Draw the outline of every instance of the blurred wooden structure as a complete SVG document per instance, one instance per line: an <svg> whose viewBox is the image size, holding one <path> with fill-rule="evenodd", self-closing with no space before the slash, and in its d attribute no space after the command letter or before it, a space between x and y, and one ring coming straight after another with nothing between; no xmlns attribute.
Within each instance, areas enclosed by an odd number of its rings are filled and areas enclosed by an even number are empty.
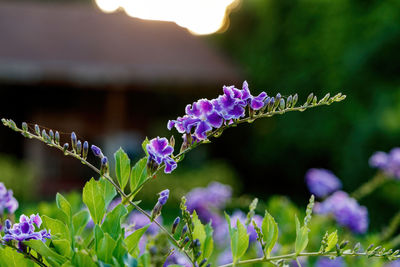
<svg viewBox="0 0 400 267"><path fill-rule="evenodd" d="M64 141L68 141L69 134L73 129L83 139L103 145L108 154L117 146L126 146L132 149L131 154L139 153L141 138L163 128L169 118L173 118L184 112L184 106L200 97L211 97L220 93L222 85L238 84L241 79L241 71L222 54L205 41L173 23L134 19L122 13L104 14L92 6L77 4L34 3L13 1L0 3L0 82L1 98L0 115L18 121L32 122L65 132ZM0 151L19 155L32 160L39 169L43 181L41 191L48 193L77 186L77 180L85 181L78 163L65 159L57 152L33 141L27 141L3 128L0 132Z"/></svg>

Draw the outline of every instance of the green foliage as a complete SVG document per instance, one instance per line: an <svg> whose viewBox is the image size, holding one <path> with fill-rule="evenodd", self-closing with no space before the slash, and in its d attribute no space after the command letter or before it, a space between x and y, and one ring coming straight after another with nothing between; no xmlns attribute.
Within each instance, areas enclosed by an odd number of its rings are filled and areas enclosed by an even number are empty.
<svg viewBox="0 0 400 267"><path fill-rule="evenodd" d="M139 250L138 246L140 239L146 231L147 229L150 225L147 225L143 227L139 229L138 229L128 236L125 240L126 245L129 253L130 254L133 256L137 256L139 251L137 250Z"/></svg>
<svg viewBox="0 0 400 267"><path fill-rule="evenodd" d="M263 240L265 245L265 252L268 257L269 257L271 252L277 241L278 237L278 226L273 217L266 211L263 219L261 228L263 236Z"/></svg>
<svg viewBox="0 0 400 267"><path fill-rule="evenodd" d="M98 181L93 178L88 182L86 183L83 189L83 201L88 208L90 212L92 218L95 223L99 224L103 218L107 208L109 204L114 197L116 192L113 186L106 180L102 178Z"/></svg>
<svg viewBox="0 0 400 267"><path fill-rule="evenodd" d="M16 251L8 247L6 247L2 248L0 245L0 266L15 267L33 267L36 265L31 261L26 260L23 254Z"/></svg>
<svg viewBox="0 0 400 267"><path fill-rule="evenodd" d="M131 173L131 178L130 182L131 192L134 192L139 189L147 177L147 166L146 168L147 161L147 157L145 157L141 159L133 166Z"/></svg>
<svg viewBox="0 0 400 267"><path fill-rule="evenodd" d="M327 245L324 251L324 252L328 252L332 250L336 245L338 242L338 238L337 231L330 233L327 239Z"/></svg>
<svg viewBox="0 0 400 267"><path fill-rule="evenodd" d="M228 223L231 246L233 262L235 263L239 261L243 256L246 252L249 245L249 236L246 229L242 223L238 220L237 219L236 227L232 227L231 225L231 221L229 215L225 213L225 217Z"/></svg>
<svg viewBox="0 0 400 267"><path fill-rule="evenodd" d="M125 216L128 212L124 205L120 204L114 208L111 212L109 212L105 218L104 222L101 227L103 231L103 232L107 233L116 241L123 232L123 231L121 227L121 222L125 217Z"/></svg>
<svg viewBox="0 0 400 267"><path fill-rule="evenodd" d="M116 177L121 189L124 190L124 189L127 184L129 180L130 172L130 160L128 156L123 150L122 148L118 148L120 149L118 151L114 153L115 163L115 169Z"/></svg>
<svg viewBox="0 0 400 267"><path fill-rule="evenodd" d="M197 239L199 240L201 245L200 250L202 254L200 259L208 259L211 255L213 251L214 247L214 243L212 235L213 231L213 230L210 223L205 226L202 224L197 215L196 211L193 211L192 217L192 221L194 225L193 232L193 239Z"/></svg>

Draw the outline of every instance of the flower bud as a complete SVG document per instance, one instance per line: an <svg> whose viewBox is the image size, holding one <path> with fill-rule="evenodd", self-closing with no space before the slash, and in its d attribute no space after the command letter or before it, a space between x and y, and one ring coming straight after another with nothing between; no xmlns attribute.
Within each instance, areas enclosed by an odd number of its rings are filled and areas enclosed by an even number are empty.
<svg viewBox="0 0 400 267"><path fill-rule="evenodd" d="M42 133L41 135L44 140L48 139L47 138L47 134L45 128L44 130L43 128Z"/></svg>
<svg viewBox="0 0 400 267"><path fill-rule="evenodd" d="M198 251L196 254L194 260L195 258L195 261L200 257L202 253L200 252L202 251Z"/></svg>
<svg viewBox="0 0 400 267"><path fill-rule="evenodd" d="M176 229L180 222L180 217L177 217L174 221L172 227L172 231L171 231L173 235L175 233Z"/></svg>
<svg viewBox="0 0 400 267"><path fill-rule="evenodd" d="M26 122L24 122L23 121L22 126L23 131L28 132L28 126Z"/></svg>
<svg viewBox="0 0 400 267"><path fill-rule="evenodd" d="M196 247L200 247L200 243L199 239L194 239L192 244L194 248Z"/></svg>
<svg viewBox="0 0 400 267"><path fill-rule="evenodd" d="M60 143L60 135L58 131L56 131L55 134L55 142L58 146Z"/></svg>
<svg viewBox="0 0 400 267"><path fill-rule="evenodd" d="M173 147L174 149L175 143L175 139L173 135L170 137L169 145Z"/></svg>
<svg viewBox="0 0 400 267"><path fill-rule="evenodd" d="M38 125L36 123L34 127L35 129L35 131L38 136L40 136L40 129Z"/></svg>
<svg viewBox="0 0 400 267"><path fill-rule="evenodd" d="M91 149L93 153L96 157L103 158L104 156L100 148L94 145L93 146L92 144Z"/></svg>
<svg viewBox="0 0 400 267"><path fill-rule="evenodd" d="M87 158L89 146L87 141L84 141L83 146L82 152L82 156L85 160Z"/></svg>
<svg viewBox="0 0 400 267"><path fill-rule="evenodd" d="M289 108L292 106L292 95L290 95L287 99L286 103L286 107Z"/></svg>
<svg viewBox="0 0 400 267"><path fill-rule="evenodd" d="M286 109L285 108L285 101L282 97L279 102L279 108L282 110Z"/></svg>
<svg viewBox="0 0 400 267"><path fill-rule="evenodd" d="M76 153L80 155L82 150L82 144L80 140L78 140L76 146Z"/></svg>
<svg viewBox="0 0 400 267"><path fill-rule="evenodd" d="M54 140L54 134L52 130L49 130L49 136L51 141L53 142Z"/></svg>
<svg viewBox="0 0 400 267"><path fill-rule="evenodd" d="M182 229L182 231L181 236L183 237L186 233L188 229L188 225L187 227L186 223Z"/></svg>
<svg viewBox="0 0 400 267"><path fill-rule="evenodd" d="M207 261L207 259L203 259L199 264L199 267L203 266Z"/></svg>
<svg viewBox="0 0 400 267"><path fill-rule="evenodd" d="M71 146L74 151L78 150L77 149L76 144L77 146L77 137L74 131L73 133L72 131L71 136Z"/></svg>
<svg viewBox="0 0 400 267"><path fill-rule="evenodd" d="M108 172L108 161L107 157L104 156L101 160L101 164L100 171L101 175L102 175Z"/></svg>
<svg viewBox="0 0 400 267"><path fill-rule="evenodd" d="M277 93L276 98L275 96L276 102L279 102L280 101L282 97L280 93Z"/></svg>
<svg viewBox="0 0 400 267"><path fill-rule="evenodd" d="M276 98L272 97L269 102L268 107L268 111L272 111L274 107L275 103L275 99Z"/></svg>
<svg viewBox="0 0 400 267"><path fill-rule="evenodd" d="M5 225L4 233L7 234L9 233L9 229L10 230L12 225L10 220L8 218L5 222L4 227Z"/></svg>
<svg viewBox="0 0 400 267"><path fill-rule="evenodd" d="M207 267L211 267L211 264L210 263L205 266Z"/></svg>
<svg viewBox="0 0 400 267"><path fill-rule="evenodd" d="M185 239L183 241L181 246L184 247L189 241L189 237L185 237Z"/></svg>
<svg viewBox="0 0 400 267"><path fill-rule="evenodd" d="M66 142L63 146L63 151L65 155L69 147L69 144L67 143Z"/></svg>
<svg viewBox="0 0 400 267"><path fill-rule="evenodd" d="M314 96L313 93L310 93L308 97L307 98L306 104L310 104L312 101Z"/></svg>
<svg viewBox="0 0 400 267"><path fill-rule="evenodd" d="M7 120L4 118L1 119L1 120L4 126L7 126L8 124Z"/></svg>
<svg viewBox="0 0 400 267"><path fill-rule="evenodd" d="M297 93L293 96L292 107L294 107L295 106L298 100L298 94Z"/></svg>

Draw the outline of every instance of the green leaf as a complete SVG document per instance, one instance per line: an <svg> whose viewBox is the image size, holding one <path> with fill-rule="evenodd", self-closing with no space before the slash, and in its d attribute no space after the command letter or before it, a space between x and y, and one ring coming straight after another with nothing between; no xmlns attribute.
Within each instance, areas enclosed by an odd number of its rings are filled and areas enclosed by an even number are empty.
<svg viewBox="0 0 400 267"><path fill-rule="evenodd" d="M57 266L61 265L67 261L67 259L63 256L59 254L52 250L48 247L40 240L28 240L30 241L26 241L23 243L30 247L46 259L53 266Z"/></svg>
<svg viewBox="0 0 400 267"><path fill-rule="evenodd" d="M51 230L51 234L57 236L61 239L65 239L69 241L71 241L71 238L70 231L67 225L62 222L62 221L55 219L49 217L45 215L42 216L42 217L44 228L49 229Z"/></svg>
<svg viewBox="0 0 400 267"><path fill-rule="evenodd" d="M118 182L122 190L124 190L124 189L127 184L129 180L130 170L130 160L128 156L123 150L122 148L118 148L120 149L114 154L115 162L115 171Z"/></svg>
<svg viewBox="0 0 400 267"><path fill-rule="evenodd" d="M307 247L308 243L308 236L309 230L306 226L300 227L300 223L296 215L295 219L296 225L296 233L295 250L296 254L298 254L302 252Z"/></svg>
<svg viewBox="0 0 400 267"><path fill-rule="evenodd" d="M140 239L146 231L150 225L151 224L147 225L142 228L138 229L126 238L125 239L125 243L127 247L129 254L130 254L135 257L134 253L138 246Z"/></svg>
<svg viewBox="0 0 400 267"><path fill-rule="evenodd" d="M326 247L324 252L328 252L335 247L338 241L338 237L337 232L338 231L333 232L328 236L327 243L327 247Z"/></svg>
<svg viewBox="0 0 400 267"><path fill-rule="evenodd" d="M82 210L78 212L72 217L74 233L76 235L80 235L86 226L90 219L89 214L90 213L86 210Z"/></svg>
<svg viewBox="0 0 400 267"><path fill-rule="evenodd" d="M142 143L142 148L146 154L147 157L149 155L146 147L149 142L148 138L146 137L144 141Z"/></svg>
<svg viewBox="0 0 400 267"><path fill-rule="evenodd" d="M150 267L151 265L151 258L149 252L146 252L142 254L139 258L138 266L141 267ZM130 255L129 253L128 255Z"/></svg>
<svg viewBox="0 0 400 267"><path fill-rule="evenodd" d="M35 265L33 262L25 258L23 254L16 251L8 247L5 247L4 249L0 247L0 266L15 267L34 267Z"/></svg>
<svg viewBox="0 0 400 267"><path fill-rule="evenodd" d="M193 239L198 239L200 242L200 244L203 244L206 238L206 234L204 226L199 219L197 215L196 211L193 211L192 217L192 221L194 225L193 232Z"/></svg>
<svg viewBox="0 0 400 267"><path fill-rule="evenodd" d="M214 248L213 233L213 229L211 225L211 223L210 223L205 226L206 237L202 245L202 249L203 253L202 255L202 259L206 258L209 259L212 254Z"/></svg>
<svg viewBox="0 0 400 267"><path fill-rule="evenodd" d="M238 219L236 224L237 226L236 228L232 228L230 218L225 212L225 216L228 223L229 230L231 241L231 246L233 261L235 263L240 260L240 259L245 253L249 245L249 235L247 234L247 230L241 222Z"/></svg>
<svg viewBox="0 0 400 267"><path fill-rule="evenodd" d="M125 266L124 260L125 260L124 256L128 255L127 250L124 243L124 237L125 236L121 235L116 242L116 246L113 253L113 257L117 260L120 265L121 266ZM128 266L130 266L129 264Z"/></svg>
<svg viewBox="0 0 400 267"><path fill-rule="evenodd" d="M70 257L72 254L72 250L71 245L69 241L65 239L61 239L57 240L52 240L52 244L54 245L55 250L58 254L63 255L67 257Z"/></svg>
<svg viewBox="0 0 400 267"><path fill-rule="evenodd" d="M121 224L121 221L123 218L128 212L124 205L122 204L117 205L112 211L107 214L105 219L101 227L104 232L110 234L111 237L116 241L121 234L122 232Z"/></svg>
<svg viewBox="0 0 400 267"><path fill-rule="evenodd" d="M103 186L92 178L89 182L86 183L83 189L83 201L88 208L92 218L95 224L99 224L103 218L106 211L106 207L104 191L105 186Z"/></svg>
<svg viewBox="0 0 400 267"><path fill-rule="evenodd" d="M97 251L99 249L100 243L104 236L104 232L102 230L99 225L95 225L94 230L95 249Z"/></svg>
<svg viewBox="0 0 400 267"><path fill-rule="evenodd" d="M105 205L106 209L107 209L110 203L116 195L117 193L115 188L114 187L106 178L102 177L99 180L99 186L103 196L104 196L105 201Z"/></svg>
<svg viewBox="0 0 400 267"><path fill-rule="evenodd" d="M131 192L133 192L143 184L147 177L147 157L145 157L136 162L136 163L133 167L131 173L131 178L130 182Z"/></svg>
<svg viewBox="0 0 400 267"><path fill-rule="evenodd" d="M113 252L116 246L116 243L108 233L104 233L104 235L102 239L101 239L97 248L97 255L100 260L106 263L108 263L112 264L113 262L112 257L113 259Z"/></svg>
<svg viewBox="0 0 400 267"><path fill-rule="evenodd" d="M65 223L70 226L71 224L71 218L72 214L71 207L70 203L59 193L57 193L56 198L56 202L57 206L63 213L66 217Z"/></svg>
<svg viewBox="0 0 400 267"><path fill-rule="evenodd" d="M75 253L72 260L74 266L79 267L97 267L97 265L95 264L93 259L85 252L80 251L76 253Z"/></svg>
<svg viewBox="0 0 400 267"><path fill-rule="evenodd" d="M266 211L262 222L261 229L263 235L263 239L265 243L265 251L268 257L269 255L270 257L270 253L272 250L277 241L278 237L278 228L277 224L272 216Z"/></svg>

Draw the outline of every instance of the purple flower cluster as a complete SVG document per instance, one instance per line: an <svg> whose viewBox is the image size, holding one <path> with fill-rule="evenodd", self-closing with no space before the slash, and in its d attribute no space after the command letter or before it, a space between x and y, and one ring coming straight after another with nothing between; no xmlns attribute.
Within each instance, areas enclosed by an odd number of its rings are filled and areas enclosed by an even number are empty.
<svg viewBox="0 0 400 267"><path fill-rule="evenodd" d="M336 191L341 188L342 185L340 181L331 171L324 169L319 169L313 168L308 170L305 176L307 185L310 192L319 198L323 198Z"/></svg>
<svg viewBox="0 0 400 267"><path fill-rule="evenodd" d="M161 213L162 208L166 203L169 197L169 189L166 189L159 193L159 197L157 202L154 207L151 213L151 216L152 220L153 220L158 217Z"/></svg>
<svg viewBox="0 0 400 267"><path fill-rule="evenodd" d="M314 209L317 214L332 214L340 225L347 227L352 231L356 233L366 233L368 226L368 212L366 207L359 205L355 199L348 196L348 194L342 191L337 191L321 203L315 203Z"/></svg>
<svg viewBox="0 0 400 267"><path fill-rule="evenodd" d="M3 183L0 182L0 216L4 214L4 210L7 210L9 214L10 213L14 213L15 211L18 207L18 202L13 196L13 191L11 190L7 190Z"/></svg>
<svg viewBox="0 0 400 267"><path fill-rule="evenodd" d="M212 100L205 99L201 99L194 103L186 106L186 113L183 117L179 117L175 120L170 120L167 125L167 127L170 131L174 126L178 132L193 135L199 140L203 140L207 139L207 135L211 130L220 128L224 123L229 124L233 120L241 118L245 116L246 107L249 106L250 109L254 110L258 110L264 107L268 103L267 95L264 91L257 96L251 95L246 80L243 84L242 89L238 89L233 86L223 86L223 94Z"/></svg>
<svg viewBox="0 0 400 267"><path fill-rule="evenodd" d="M177 165L176 161L171 158L171 156L174 150L172 146L169 145L168 140L164 137L162 138L158 137L151 140L150 140L149 144L146 145L146 149L149 155L148 160L148 166L150 166L150 169L154 169L153 166L155 163L155 168L162 164L163 163L165 164L165 168L164 172L167 173L171 173L177 166Z"/></svg>
<svg viewBox="0 0 400 267"><path fill-rule="evenodd" d="M10 221L6 219L4 231L5 234L3 238L4 242L9 242L13 240L18 241L19 248L23 248L22 241L26 241L34 239L39 240L45 242L45 239L50 239L51 237L50 231L48 231L45 229L36 232L36 228L40 228L42 221L39 215L32 214L30 217L23 215L20 216L19 222L12 225Z"/></svg>
<svg viewBox="0 0 400 267"><path fill-rule="evenodd" d="M394 148L388 153L387 153L380 151L376 152L370 157L369 162L370 166L381 170L388 175L393 177L397 179L400 179L400 148Z"/></svg>

